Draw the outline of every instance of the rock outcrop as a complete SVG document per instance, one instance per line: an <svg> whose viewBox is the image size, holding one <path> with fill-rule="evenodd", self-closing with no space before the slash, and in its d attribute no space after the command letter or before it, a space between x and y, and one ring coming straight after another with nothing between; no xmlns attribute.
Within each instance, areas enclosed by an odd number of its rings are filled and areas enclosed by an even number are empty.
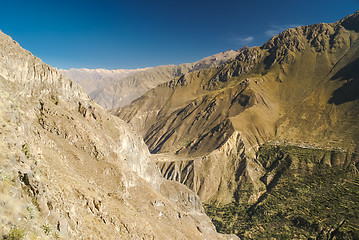
<svg viewBox="0 0 359 240"><path fill-rule="evenodd" d="M0 32L0 159L1 163L0 176L0 235L7 239L33 239L37 238L48 239L56 238L67 239L236 239L236 236L227 236L218 234L209 219L205 214L198 197L195 193L179 183L162 179L159 169L153 161L143 140L121 120L109 114L86 95L78 85L21 47L8 36Z"/></svg>

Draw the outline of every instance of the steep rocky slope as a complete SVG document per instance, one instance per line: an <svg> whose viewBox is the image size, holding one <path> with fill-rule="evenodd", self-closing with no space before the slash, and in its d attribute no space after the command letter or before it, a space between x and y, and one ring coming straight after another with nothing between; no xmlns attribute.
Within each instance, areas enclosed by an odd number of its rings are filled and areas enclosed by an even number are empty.
<svg viewBox="0 0 359 240"><path fill-rule="evenodd" d="M321 169L331 165L333 176L344 170L344 177L338 177L338 182L343 181L355 182L359 160L358 156L359 130L359 74L358 70L359 52L359 12L331 24L322 23L286 30L260 47L242 49L236 59L221 67L196 71L180 76L155 88L130 105L111 111L135 127L142 135L151 152L156 154L163 175L169 179L173 179L185 184L198 193L202 200L217 210L211 212L214 218L222 210L217 206L223 206L234 201L238 206L246 206L244 212L250 213L245 221L251 221L255 215L256 206L261 203L266 204L265 199L275 191L286 191L282 184L292 180L289 175L294 173L304 187L303 181L316 172L314 166ZM279 160L272 165L268 159L261 161L258 155L258 148L267 142L274 146L295 146L305 149L322 149L328 152L324 155L313 159L310 155L304 155L299 162L292 161L279 164ZM256 224L252 224L245 233L237 231L243 237L256 238L276 228L270 224L256 230ZM221 223L226 232L234 232L233 218L218 218L217 225ZM340 224L333 221L321 229L331 236ZM357 193L359 189L348 189L342 192L345 197ZM297 228L291 215L286 212L283 217L289 217L291 224L288 228ZM293 231L291 237L302 237L303 232ZM314 185L320 184L323 179L318 177L313 180ZM312 237L312 232L305 230L305 238ZM267 209L265 214L274 214L278 213ZM318 221L324 221L325 217L323 212ZM298 165L308 171L297 171ZM353 214L358 214L359 209L355 206ZM331 151L340 151L339 155L332 154ZM271 218L257 218L264 221ZM329 199L319 199L325 203ZM292 201L290 207L298 203ZM337 198L336 204L342 204ZM355 222L353 229L358 228ZM336 218L332 214L329 219Z"/></svg>
<svg viewBox="0 0 359 240"><path fill-rule="evenodd" d="M224 239L237 238L218 234L204 211L198 196L183 185L162 179L158 168L153 161L141 137L128 128L124 122L108 113L89 98L79 86L22 48L8 36L0 32L0 159L1 163L0 176L0 235L5 239L131 239Z"/></svg>
<svg viewBox="0 0 359 240"><path fill-rule="evenodd" d="M205 58L193 63L187 63L179 65L167 65L150 68L127 70L79 69L61 70L65 75L81 85L84 89L95 102L108 109L120 107L127 105L144 94L144 93L162 83L170 81L174 77L190 72L201 69L205 69L222 65L233 59L238 55L237 51L230 50Z"/></svg>

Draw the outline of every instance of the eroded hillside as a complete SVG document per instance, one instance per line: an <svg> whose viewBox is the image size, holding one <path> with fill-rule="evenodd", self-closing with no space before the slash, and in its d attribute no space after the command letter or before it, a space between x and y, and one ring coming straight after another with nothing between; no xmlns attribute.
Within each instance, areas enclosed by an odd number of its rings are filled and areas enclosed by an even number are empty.
<svg viewBox="0 0 359 240"><path fill-rule="evenodd" d="M272 189L278 190L275 186L291 180L285 174L267 173L276 169L280 172L291 174L290 165L278 170L278 165L273 165L271 170L266 168L271 164L259 160L257 151L265 142L275 146L295 146L306 149L322 149L326 151L338 151L342 154L334 161L313 160L318 168L332 167L335 175L338 168L349 176L346 181L355 182L358 167L359 119L359 74L358 70L359 48L359 12L331 24L322 23L286 30L260 47L242 49L236 59L219 68L207 69L185 74L155 88L127 107L113 110L113 113L130 123L141 133L151 152L156 154L163 176L182 182L198 193L202 200L212 206L222 206L234 202L253 210L260 199L269 194ZM329 231L329 236L341 223L330 222L324 231ZM216 223L228 224L233 222L233 218L222 218ZM299 180L302 184L308 173L299 172ZM254 231L251 227L246 234L241 233L241 237L250 237ZM274 227L270 225L260 230L258 234L268 231ZM234 232L234 228L230 229L223 225L227 232ZM297 232L293 236L300 237L303 232ZM306 161L311 157L306 156L299 160ZM305 168L313 168L299 161ZM353 215L359 213L356 206ZM342 193L349 196L349 190ZM297 202L293 201L291 206L296 206ZM320 215L320 221L326 216ZM276 180L272 181L274 174Z"/></svg>
<svg viewBox="0 0 359 240"><path fill-rule="evenodd" d="M1 163L0 176L0 235L5 239L161 239L235 239L235 236L227 236L218 234L204 211L198 196L183 185L162 179L158 168L153 161L141 137L128 128L123 121L109 114L87 96L79 86L22 48L8 36L0 32L0 159Z"/></svg>

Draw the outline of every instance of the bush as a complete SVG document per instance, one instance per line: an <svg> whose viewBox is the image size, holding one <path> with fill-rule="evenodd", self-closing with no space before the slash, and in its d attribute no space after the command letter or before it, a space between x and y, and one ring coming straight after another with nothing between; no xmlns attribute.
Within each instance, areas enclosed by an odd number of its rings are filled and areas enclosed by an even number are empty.
<svg viewBox="0 0 359 240"><path fill-rule="evenodd" d="M25 237L25 233L24 230L17 228L13 228L8 235L3 236L3 239L6 240L20 240L24 238Z"/></svg>

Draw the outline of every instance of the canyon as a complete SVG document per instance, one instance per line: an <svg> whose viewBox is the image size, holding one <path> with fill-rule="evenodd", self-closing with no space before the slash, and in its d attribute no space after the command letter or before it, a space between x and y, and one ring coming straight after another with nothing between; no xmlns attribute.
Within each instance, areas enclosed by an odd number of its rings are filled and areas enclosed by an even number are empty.
<svg viewBox="0 0 359 240"><path fill-rule="evenodd" d="M357 188L359 160L358 146L359 136L359 80L359 43L358 39L359 13L357 12L339 21L329 24L323 23L289 29L274 37L260 47L242 48L235 59L217 68L205 69L184 74L158 86L127 106L110 111L133 126L143 137L151 153L155 155L163 176L184 184L197 193L205 204L217 228L223 232L234 233L245 239L259 238L264 235L270 238L323 238L340 237L357 238L358 208L348 210L348 206L359 200L351 193L359 193ZM293 182L296 194L304 193L306 179L311 179L314 187L308 193L308 199L318 194L318 201L323 204L333 201L344 208L333 210L332 215L322 210L316 220L298 210L293 214L290 209L296 208L310 199L293 200L287 210L280 211L271 197L281 193L288 194L288 182ZM340 198L328 200L320 194L326 181L335 185L348 181L352 186L345 186ZM317 212L321 204L302 207L307 211ZM327 185L333 196L338 196L338 189ZM334 178L330 180L324 177L325 173ZM280 225L287 221L285 228Z"/></svg>
<svg viewBox="0 0 359 240"><path fill-rule="evenodd" d="M8 36L0 32L0 223L0 235L7 239L221 239L359 239L359 11L334 23L322 23L288 29L258 47L246 47L217 54L192 63L129 70L81 69L59 70L53 68L22 48Z"/></svg>
<svg viewBox="0 0 359 240"><path fill-rule="evenodd" d="M113 116L89 98L80 87L58 71L23 49L8 36L0 31L0 158L1 162L0 179L0 234L5 239L167 239L239 239L234 235L218 234L210 220L205 213L199 198L195 193L179 183L163 179L146 146L140 136L118 118Z"/></svg>

